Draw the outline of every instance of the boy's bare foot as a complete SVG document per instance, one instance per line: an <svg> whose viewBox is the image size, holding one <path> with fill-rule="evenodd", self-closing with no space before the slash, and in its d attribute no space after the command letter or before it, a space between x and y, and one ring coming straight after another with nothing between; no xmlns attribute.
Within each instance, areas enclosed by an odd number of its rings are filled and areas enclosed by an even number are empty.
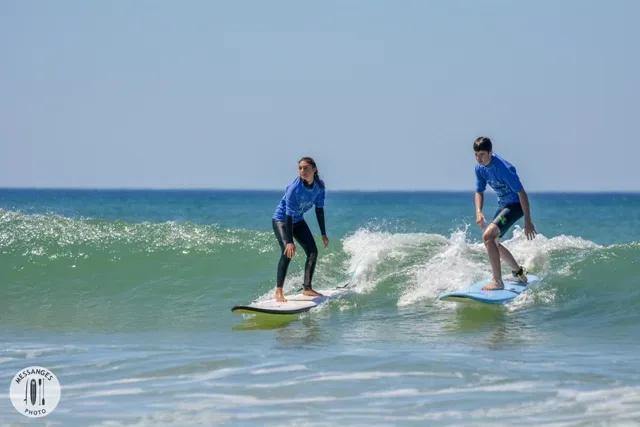
<svg viewBox="0 0 640 427"><path fill-rule="evenodd" d="M482 288L482 290L500 290L504 289L504 284L501 282L499 282L494 279L489 284Z"/></svg>

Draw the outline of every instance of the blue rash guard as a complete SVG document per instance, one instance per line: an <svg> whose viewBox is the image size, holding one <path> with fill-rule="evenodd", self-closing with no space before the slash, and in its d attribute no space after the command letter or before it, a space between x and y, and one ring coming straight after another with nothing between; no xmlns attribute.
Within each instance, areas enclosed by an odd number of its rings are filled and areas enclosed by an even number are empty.
<svg viewBox="0 0 640 427"><path fill-rule="evenodd" d="M486 167L477 163L475 167L476 181L476 192L481 193L485 191L487 183L497 194L499 208L501 209L510 204L520 202L518 193L524 189L514 166L502 157L494 153L492 156L491 161Z"/></svg>
<svg viewBox="0 0 640 427"><path fill-rule="evenodd" d="M298 176L291 184L287 186L283 197L277 207L273 215L273 219L281 222L285 222L287 216L292 216L294 224L303 220L303 215L315 204L315 208L324 208L325 194L325 189L315 179L311 188L306 187L302 179Z"/></svg>

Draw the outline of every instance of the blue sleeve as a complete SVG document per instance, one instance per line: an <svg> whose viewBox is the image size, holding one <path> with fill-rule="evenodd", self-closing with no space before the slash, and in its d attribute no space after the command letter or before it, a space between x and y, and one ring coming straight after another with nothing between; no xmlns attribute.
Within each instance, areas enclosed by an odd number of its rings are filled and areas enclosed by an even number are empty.
<svg viewBox="0 0 640 427"><path fill-rule="evenodd" d="M298 203L297 186L292 184L287 190L285 196L285 201L286 215L294 217L296 214L299 202Z"/></svg>
<svg viewBox="0 0 640 427"><path fill-rule="evenodd" d="M503 165L500 169L500 175L503 180L516 194L522 191L523 187L515 169L516 168L512 166L510 167L501 163Z"/></svg>
<svg viewBox="0 0 640 427"><path fill-rule="evenodd" d="M325 196L325 190L323 189L321 189L316 199L315 204L316 208L324 208Z"/></svg>
<svg viewBox="0 0 640 427"><path fill-rule="evenodd" d="M475 167L476 183L476 192L481 193L485 191L487 183L485 178L482 175L478 166Z"/></svg>

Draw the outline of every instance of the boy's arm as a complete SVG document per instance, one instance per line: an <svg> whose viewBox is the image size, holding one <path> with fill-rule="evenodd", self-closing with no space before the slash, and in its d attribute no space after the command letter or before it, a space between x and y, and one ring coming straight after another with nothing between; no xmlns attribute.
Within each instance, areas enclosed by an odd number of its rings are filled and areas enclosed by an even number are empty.
<svg viewBox="0 0 640 427"><path fill-rule="evenodd" d="M534 239L536 235L536 231L531 218L530 209L530 205L528 197L526 192L523 187L522 190L518 192L520 198L520 202L523 210L525 225L524 230L528 240Z"/></svg>
<svg viewBox="0 0 640 427"><path fill-rule="evenodd" d="M525 224L528 223L532 223L530 211L530 205L529 201L528 196L524 188L518 193L520 200L520 201L523 211Z"/></svg>
<svg viewBox="0 0 640 427"><path fill-rule="evenodd" d="M485 228L484 222L485 224L486 220L482 212L484 197L484 192L486 189L487 182L480 171L477 165L475 169L476 181L476 191L474 199L475 199L476 217L476 222L481 228Z"/></svg>
<svg viewBox="0 0 640 427"><path fill-rule="evenodd" d="M476 214L481 213L482 213L484 197L484 193L482 192L476 192L475 195L475 202Z"/></svg>
<svg viewBox="0 0 640 427"><path fill-rule="evenodd" d="M486 220L482 212L484 196L484 192L478 192L478 190L475 194L476 217L476 222L479 227L483 229L485 228L485 224Z"/></svg>

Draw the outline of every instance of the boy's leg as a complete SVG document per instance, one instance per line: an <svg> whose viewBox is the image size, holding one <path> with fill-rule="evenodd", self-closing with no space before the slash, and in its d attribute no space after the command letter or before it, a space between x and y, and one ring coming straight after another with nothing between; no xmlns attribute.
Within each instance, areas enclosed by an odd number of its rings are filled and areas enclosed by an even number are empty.
<svg viewBox="0 0 640 427"><path fill-rule="evenodd" d="M520 267L519 265L509 250L499 242L499 236L496 240L501 258L503 260L511 267L512 271L517 271Z"/></svg>
<svg viewBox="0 0 640 427"><path fill-rule="evenodd" d="M490 261L493 276L493 280L486 286L482 290L504 289L504 285L502 281L500 257L499 245L498 245L497 240L499 237L500 231L496 224L492 223L486 229L483 234L483 239Z"/></svg>
<svg viewBox="0 0 640 427"><path fill-rule="evenodd" d="M514 276L521 281L526 282L526 272L517 262L509 250L503 245L499 241L518 220L523 217L523 211L520 203L516 203L505 206L506 207L497 213L492 223L496 225L501 230L497 239L497 243L501 258L511 267Z"/></svg>

